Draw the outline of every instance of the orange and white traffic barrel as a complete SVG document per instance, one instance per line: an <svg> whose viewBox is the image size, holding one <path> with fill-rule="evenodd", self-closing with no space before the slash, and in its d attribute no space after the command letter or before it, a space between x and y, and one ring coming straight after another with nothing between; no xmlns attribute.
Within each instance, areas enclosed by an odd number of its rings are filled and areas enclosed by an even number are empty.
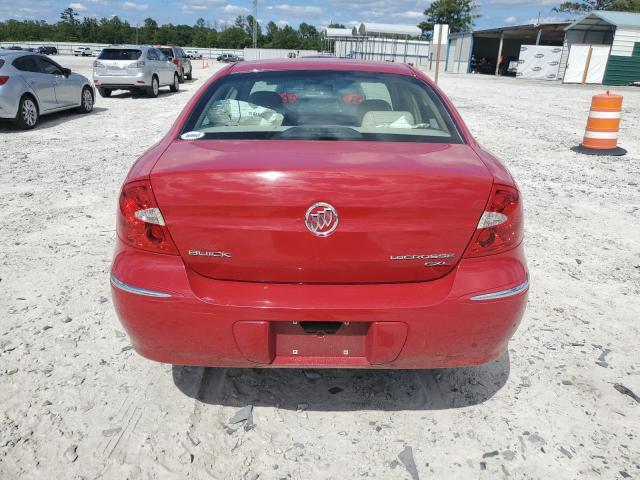
<svg viewBox="0 0 640 480"><path fill-rule="evenodd" d="M582 144L574 149L580 153L595 155L623 155L627 153L624 149L618 147L618 132L620 126L623 96L608 92L604 94L599 94L592 97L592 103Z"/></svg>

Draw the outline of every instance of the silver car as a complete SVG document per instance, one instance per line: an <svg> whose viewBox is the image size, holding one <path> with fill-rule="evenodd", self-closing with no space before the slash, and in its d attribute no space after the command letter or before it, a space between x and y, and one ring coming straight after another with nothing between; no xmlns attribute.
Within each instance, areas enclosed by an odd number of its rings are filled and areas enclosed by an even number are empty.
<svg viewBox="0 0 640 480"><path fill-rule="evenodd" d="M159 87L168 86L172 92L178 92L180 81L176 65L167 59L163 53L155 47L125 45L123 46L112 46L104 48L94 63L93 74L93 79L100 95L108 98L114 90L144 91L148 96L157 97L159 92Z"/></svg>
<svg viewBox="0 0 640 480"><path fill-rule="evenodd" d="M13 120L19 128L30 129L36 126L40 116L51 113L73 108L82 113L90 113L93 109L95 93L90 81L85 77L61 66L47 56L31 52L0 49L0 118Z"/></svg>

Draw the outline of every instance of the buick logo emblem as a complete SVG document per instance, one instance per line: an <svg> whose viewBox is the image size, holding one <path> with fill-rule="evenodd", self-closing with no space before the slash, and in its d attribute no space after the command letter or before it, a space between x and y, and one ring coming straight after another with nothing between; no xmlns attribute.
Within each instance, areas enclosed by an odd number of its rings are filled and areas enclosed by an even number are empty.
<svg viewBox="0 0 640 480"><path fill-rule="evenodd" d="M305 224L310 232L319 237L327 237L335 231L338 225L339 220L338 215L334 207L328 203L320 202L311 206L307 211L305 217Z"/></svg>

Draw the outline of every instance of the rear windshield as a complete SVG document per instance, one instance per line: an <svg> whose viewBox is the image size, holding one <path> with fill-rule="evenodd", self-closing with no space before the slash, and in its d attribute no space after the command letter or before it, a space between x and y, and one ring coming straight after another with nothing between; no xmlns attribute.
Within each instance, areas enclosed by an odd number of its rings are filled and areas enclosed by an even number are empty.
<svg viewBox="0 0 640 480"><path fill-rule="evenodd" d="M104 60L135 60L139 59L142 53L140 49L103 49L98 58Z"/></svg>
<svg viewBox="0 0 640 480"><path fill-rule="evenodd" d="M174 56L172 48L159 48L160 51L168 58L173 58Z"/></svg>
<svg viewBox="0 0 640 480"><path fill-rule="evenodd" d="M427 84L410 76L364 72L332 71L284 71L280 72L256 72L229 75L214 84L206 91L189 118L182 133L190 133L183 138L236 139L319 140L345 140L456 143L462 142L451 116L437 95Z"/></svg>

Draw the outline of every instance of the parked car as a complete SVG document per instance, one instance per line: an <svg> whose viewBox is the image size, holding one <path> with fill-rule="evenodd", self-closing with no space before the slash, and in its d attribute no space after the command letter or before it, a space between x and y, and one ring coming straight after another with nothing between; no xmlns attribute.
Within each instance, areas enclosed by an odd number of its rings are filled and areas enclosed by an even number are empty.
<svg viewBox="0 0 640 480"><path fill-rule="evenodd" d="M148 96L157 97L161 87L168 86L172 92L177 92L179 88L179 76L176 65L167 59L159 49L148 46L112 46L104 48L98 58L94 61L93 80L101 97L109 97L114 90L144 91Z"/></svg>
<svg viewBox="0 0 640 480"><path fill-rule="evenodd" d="M244 59L239 56L234 54L225 53L217 57L217 61L219 62L228 63L243 61Z"/></svg>
<svg viewBox="0 0 640 480"><path fill-rule="evenodd" d="M7 48L10 50L20 51L24 49L20 46L14 45Z"/></svg>
<svg viewBox="0 0 640 480"><path fill-rule="evenodd" d="M42 46L37 49L37 53L43 54L46 55L57 55L58 53L57 48L52 46Z"/></svg>
<svg viewBox="0 0 640 480"><path fill-rule="evenodd" d="M180 83L184 83L185 79L191 80L193 77L192 66L189 58L181 47L173 46L159 46L158 48L165 56L169 60L175 64L180 78Z"/></svg>
<svg viewBox="0 0 640 480"><path fill-rule="evenodd" d="M440 368L482 364L502 356L523 315L528 291L528 274L523 247L523 215L521 195L511 175L497 159L478 145L451 102L423 72L403 64L322 59L278 60L243 63L219 70L195 95L164 138L137 161L123 184L119 201L116 248L111 277L114 306L137 352L153 360L182 365L245 367ZM329 96L333 85L351 85L366 96L357 110L342 111L344 88ZM301 101L309 90L310 100L286 104L278 93L280 85L296 84Z"/></svg>
<svg viewBox="0 0 640 480"><path fill-rule="evenodd" d="M198 60L203 58L203 55L198 50L192 49L185 49L185 53L188 57L189 58L193 60Z"/></svg>
<svg viewBox="0 0 640 480"><path fill-rule="evenodd" d="M102 51L102 48L94 48L96 49L92 49L92 56L97 57L99 56Z"/></svg>
<svg viewBox="0 0 640 480"><path fill-rule="evenodd" d="M74 47L72 51L74 56L91 56L92 54L92 49L91 47L77 46L78 47Z"/></svg>
<svg viewBox="0 0 640 480"><path fill-rule="evenodd" d="M45 55L22 51L0 50L0 118L13 120L16 125L23 129L30 129L36 126L41 116L52 113L73 108L82 113L90 113L93 109L95 93L89 80L85 77L61 66Z"/></svg>

